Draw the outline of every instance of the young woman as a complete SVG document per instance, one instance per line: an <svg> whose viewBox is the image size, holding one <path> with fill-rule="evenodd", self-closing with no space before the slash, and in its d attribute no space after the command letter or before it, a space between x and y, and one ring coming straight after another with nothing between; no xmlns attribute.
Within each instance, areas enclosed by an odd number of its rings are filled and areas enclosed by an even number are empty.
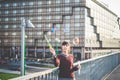
<svg viewBox="0 0 120 80"><path fill-rule="evenodd" d="M59 76L58 80L75 80L75 76L74 71L78 70L79 68L79 66L73 66L74 60L74 58L72 54L70 54L70 43L66 41L63 41L61 48L62 48L62 53L58 55L56 55L55 50L52 48L50 48L50 52L54 55L54 62L55 66L58 66L59 68L59 73L58 78Z"/></svg>

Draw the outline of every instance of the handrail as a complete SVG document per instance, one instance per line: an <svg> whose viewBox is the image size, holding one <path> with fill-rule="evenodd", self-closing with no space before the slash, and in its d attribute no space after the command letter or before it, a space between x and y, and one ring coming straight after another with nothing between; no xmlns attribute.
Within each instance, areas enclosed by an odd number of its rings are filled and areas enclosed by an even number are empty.
<svg viewBox="0 0 120 80"><path fill-rule="evenodd" d="M51 69L39 72L36 72L36 73L23 76L11 79L8 80L28 80L32 78L33 78L44 75L51 73L57 70L59 68L57 67L52 69Z"/></svg>
<svg viewBox="0 0 120 80"><path fill-rule="evenodd" d="M82 61L77 61L79 62L74 63L74 65L82 64L88 62L102 58L112 55L117 54L119 54L119 52L115 52L113 53L104 55L96 57L86 60Z"/></svg>

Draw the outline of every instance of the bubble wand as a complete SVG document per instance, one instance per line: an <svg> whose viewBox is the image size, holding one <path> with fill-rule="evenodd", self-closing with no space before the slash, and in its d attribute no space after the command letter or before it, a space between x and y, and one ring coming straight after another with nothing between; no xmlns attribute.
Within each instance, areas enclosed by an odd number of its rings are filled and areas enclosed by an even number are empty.
<svg viewBox="0 0 120 80"><path fill-rule="evenodd" d="M50 49L51 47L52 49L52 46L49 41L46 35L44 35L45 38Z"/></svg>
<svg viewBox="0 0 120 80"><path fill-rule="evenodd" d="M61 41L57 38L55 39L56 43L56 54L58 54L58 43Z"/></svg>

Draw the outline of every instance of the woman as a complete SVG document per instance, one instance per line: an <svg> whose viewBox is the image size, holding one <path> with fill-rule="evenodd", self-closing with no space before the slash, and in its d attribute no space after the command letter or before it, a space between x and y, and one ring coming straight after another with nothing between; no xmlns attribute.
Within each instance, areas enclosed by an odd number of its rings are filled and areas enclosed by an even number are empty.
<svg viewBox="0 0 120 80"><path fill-rule="evenodd" d="M62 53L58 55L56 55L55 50L52 48L50 48L50 52L54 55L54 60L55 64L54 62L55 66L58 66L59 68L59 73L58 78L59 76L58 80L75 80L75 76L74 71L78 70L79 68L79 66L73 66L74 60L74 58L72 54L70 54L70 43L66 41L63 41L62 45L61 49L62 47Z"/></svg>

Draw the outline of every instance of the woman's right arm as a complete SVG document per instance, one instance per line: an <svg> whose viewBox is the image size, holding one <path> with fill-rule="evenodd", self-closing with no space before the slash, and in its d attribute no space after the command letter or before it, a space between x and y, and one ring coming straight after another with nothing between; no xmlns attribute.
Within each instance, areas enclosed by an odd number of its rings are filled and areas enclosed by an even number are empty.
<svg viewBox="0 0 120 80"><path fill-rule="evenodd" d="M55 48L50 48L50 52L53 54L54 58L54 64L55 66L59 66L60 62L60 61L57 55L56 54L55 50L53 49Z"/></svg>
<svg viewBox="0 0 120 80"><path fill-rule="evenodd" d="M57 55L55 58L54 56L54 64L57 68L58 67L60 63L60 60Z"/></svg>
<svg viewBox="0 0 120 80"><path fill-rule="evenodd" d="M56 56L56 52L55 52L54 48L50 48L50 52L54 55L52 56Z"/></svg>

